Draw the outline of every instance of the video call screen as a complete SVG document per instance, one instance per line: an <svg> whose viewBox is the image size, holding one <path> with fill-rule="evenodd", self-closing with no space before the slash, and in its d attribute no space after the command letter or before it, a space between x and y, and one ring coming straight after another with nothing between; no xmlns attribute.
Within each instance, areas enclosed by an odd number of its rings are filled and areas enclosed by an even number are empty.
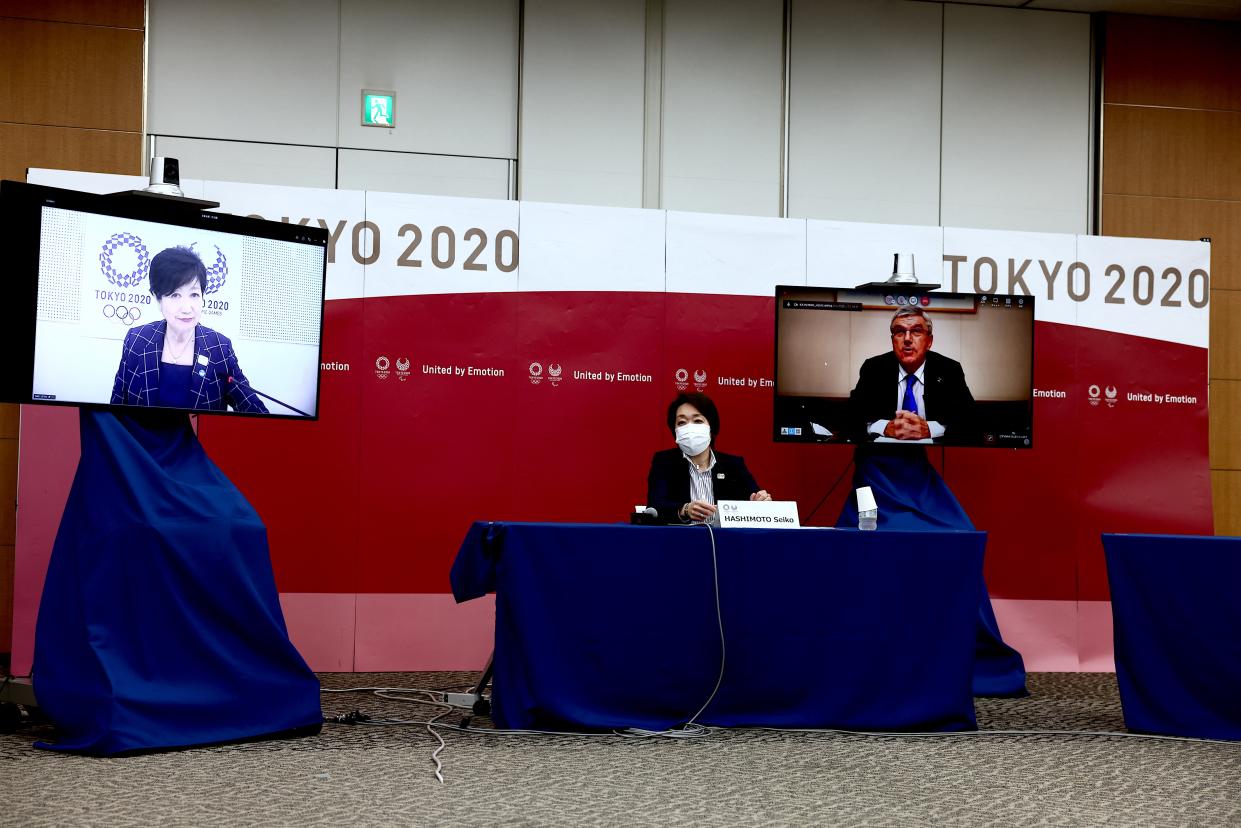
<svg viewBox="0 0 1241 828"><path fill-rule="evenodd" d="M862 443L1028 448L1033 445L1033 364L1034 298L1029 296L926 292L878 291L784 286L776 288L776 353L773 437L777 442Z"/></svg>
<svg viewBox="0 0 1241 828"><path fill-rule="evenodd" d="M317 418L326 244L325 230L227 215L136 197L101 196L5 182L4 211L28 237L16 241L28 254L17 256L7 280L34 287L32 344L15 351L30 358L29 387L5 394L22 402L164 408L307 419Z"/></svg>

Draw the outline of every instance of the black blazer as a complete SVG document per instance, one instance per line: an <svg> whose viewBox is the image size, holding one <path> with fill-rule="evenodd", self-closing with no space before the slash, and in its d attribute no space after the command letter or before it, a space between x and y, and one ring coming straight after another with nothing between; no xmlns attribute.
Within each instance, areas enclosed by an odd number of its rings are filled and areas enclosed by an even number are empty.
<svg viewBox="0 0 1241 828"><path fill-rule="evenodd" d="M690 487L689 466L684 454L678 447L656 452L652 459L648 479L647 506L657 509L660 519L666 522L679 522L678 510L690 500ZM713 470L713 490L716 501L725 500L748 500L750 495L761 489L748 470L742 457L715 451L716 464Z"/></svg>
<svg viewBox="0 0 1241 828"><path fill-rule="evenodd" d="M966 382L960 363L934 351L927 351L925 364L923 398L925 420L938 422L946 428L941 442L968 442L972 437L974 400ZM866 439L867 425L878 420L892 419L896 413L897 379L900 366L895 353L890 351L866 360L860 368L858 383L850 394L851 417L858 439Z"/></svg>

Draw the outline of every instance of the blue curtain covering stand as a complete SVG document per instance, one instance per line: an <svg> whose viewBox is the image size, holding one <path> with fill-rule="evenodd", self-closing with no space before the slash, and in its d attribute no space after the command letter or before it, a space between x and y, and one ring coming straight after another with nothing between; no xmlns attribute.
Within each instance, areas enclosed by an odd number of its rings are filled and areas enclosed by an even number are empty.
<svg viewBox="0 0 1241 828"><path fill-rule="evenodd" d="M855 450L854 488L870 485L878 507L878 529L915 531L949 529L974 530L974 526L942 477L928 461L924 448L862 445ZM1027 695L1024 662L1019 652L1003 641L984 581L981 587L973 688L976 697L1018 697ZM856 527L858 519L856 498L848 497L836 524L842 528Z"/></svg>
<svg viewBox="0 0 1241 828"><path fill-rule="evenodd" d="M83 410L80 417L81 457L54 545L37 620L33 683L39 705L56 726L55 742L36 746L98 756L318 732L322 722L318 680L288 638L271 567L265 527L255 510L205 453L185 414L151 411L138 416Z"/></svg>

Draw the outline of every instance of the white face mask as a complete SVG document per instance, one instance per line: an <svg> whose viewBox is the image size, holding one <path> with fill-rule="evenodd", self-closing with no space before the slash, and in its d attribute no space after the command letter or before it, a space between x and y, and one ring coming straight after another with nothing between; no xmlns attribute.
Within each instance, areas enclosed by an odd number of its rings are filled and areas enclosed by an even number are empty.
<svg viewBox="0 0 1241 828"><path fill-rule="evenodd" d="M675 428L676 442L686 456L695 456L706 450L709 446L711 441L710 426L704 423L689 423Z"/></svg>

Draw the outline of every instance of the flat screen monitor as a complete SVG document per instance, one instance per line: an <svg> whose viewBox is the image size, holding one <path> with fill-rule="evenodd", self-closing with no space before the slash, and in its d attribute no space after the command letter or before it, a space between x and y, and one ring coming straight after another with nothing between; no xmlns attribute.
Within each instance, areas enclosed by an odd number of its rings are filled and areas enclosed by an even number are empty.
<svg viewBox="0 0 1241 828"><path fill-rule="evenodd" d="M137 193L101 195L6 181L0 184L0 209L8 245L1 273L12 302L5 332L7 363L0 389L4 401L237 414L312 420L317 419L327 236L324 229L218 213L189 202Z"/></svg>
<svg viewBox="0 0 1241 828"><path fill-rule="evenodd" d="M774 438L778 442L829 443L883 443L898 446L937 444L982 447L1028 448L1033 445L1033 366L1034 298L1029 296L875 290L781 286L776 288Z"/></svg>

